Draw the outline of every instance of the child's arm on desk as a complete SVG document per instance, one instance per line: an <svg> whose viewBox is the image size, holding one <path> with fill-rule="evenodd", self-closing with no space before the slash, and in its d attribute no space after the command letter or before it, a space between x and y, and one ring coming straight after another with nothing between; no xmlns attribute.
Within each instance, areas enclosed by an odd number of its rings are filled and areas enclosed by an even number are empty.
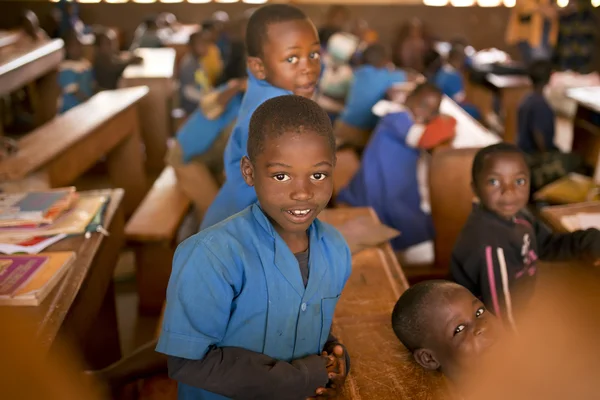
<svg viewBox="0 0 600 400"><path fill-rule="evenodd" d="M535 220L534 225L540 253L539 258L550 261L565 261L585 258L589 258L595 261L600 260L600 230L594 229L580 230L568 233L554 233L542 222Z"/></svg>

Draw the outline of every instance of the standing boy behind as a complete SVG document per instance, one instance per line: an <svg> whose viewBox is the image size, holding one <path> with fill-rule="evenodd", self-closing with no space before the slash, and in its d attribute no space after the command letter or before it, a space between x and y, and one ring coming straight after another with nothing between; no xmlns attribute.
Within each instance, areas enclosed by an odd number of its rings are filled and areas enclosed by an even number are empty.
<svg viewBox="0 0 600 400"><path fill-rule="evenodd" d="M255 109L266 100L282 95L291 94L312 98L316 89L321 69L320 46L315 27L302 11L292 6L281 4L275 4L262 7L252 14L248 22L246 38L249 71L248 86L237 121L224 153L226 181L204 217L201 229L211 226L242 210L256 201L256 194L253 187L246 186L240 170L240 161L246 154L249 120Z"/></svg>
<svg viewBox="0 0 600 400"><path fill-rule="evenodd" d="M180 87L180 105L188 115L194 112L198 107L203 96L212 90L212 85L209 80L203 65L202 60L206 55L211 44L210 39L210 33L203 31L197 31L190 35L189 42L189 51L184 57L181 62L179 73Z"/></svg>
<svg viewBox="0 0 600 400"><path fill-rule="evenodd" d="M157 350L169 356L169 375L179 382L179 399L224 399L228 398L301 399L316 395L331 396L344 384L347 362L343 349L329 333L336 304L351 271L351 254L340 232L316 219L329 202L333 187L332 178L335 162L335 143L328 115L315 103L299 96L281 96L266 101L254 113L250 121L247 154L242 161L241 168L245 182L256 189L258 201L234 216L185 240L176 251L168 289L165 317Z"/></svg>
<svg viewBox="0 0 600 400"><path fill-rule="evenodd" d="M83 50L82 45L76 32L72 30L65 38L65 45L66 53L65 58L59 66L59 73L58 78L61 91L61 96L59 99L59 113L63 113L80 104L88 99L93 95L94 87L94 83L92 67L91 63L83 57Z"/></svg>
<svg viewBox="0 0 600 400"><path fill-rule="evenodd" d="M141 58L133 56L132 54L120 55L118 51L118 44L115 32L111 28L97 34L95 40L96 49L94 57L94 71L96 82L98 86L98 90L112 90L116 89L119 81L126 67L132 64L143 62Z"/></svg>
<svg viewBox="0 0 600 400"><path fill-rule="evenodd" d="M360 168L348 185L338 194L337 201L355 207L372 207L383 223L400 231L401 235L390 242L396 251L408 252L412 249L433 248L432 240L434 236L433 224L430 213L427 185L427 152L450 141L454 136L453 125L448 129L428 129L424 126L438 115L441 101L441 92L431 83L422 83L407 98L404 110L386 115L380 122L364 152ZM406 260L414 263L419 260Z"/></svg>
<svg viewBox="0 0 600 400"><path fill-rule="evenodd" d="M554 233L524 210L529 198L530 172L523 153L515 146L505 143L500 143L481 149L475 156L472 169L472 187L481 204L475 205L458 239L453 252L450 271L453 280L469 289L475 296L481 298L488 308L511 325L514 325L513 306L522 307L533 292L536 274L536 263L538 258L549 261L566 261L588 256L596 261L600 256L600 232L596 229L581 230L565 234Z"/></svg>
<svg viewBox="0 0 600 400"><path fill-rule="evenodd" d="M380 44L375 44L368 47L363 54L363 65L354 71L354 80L347 97L345 107L334 127L336 138L339 144L355 147L364 147L368 141L372 129L376 126L379 118L372 113L372 108L377 102L385 97L388 90L396 83L406 81L406 75L403 71L395 69L391 63L390 58L385 47Z"/></svg>

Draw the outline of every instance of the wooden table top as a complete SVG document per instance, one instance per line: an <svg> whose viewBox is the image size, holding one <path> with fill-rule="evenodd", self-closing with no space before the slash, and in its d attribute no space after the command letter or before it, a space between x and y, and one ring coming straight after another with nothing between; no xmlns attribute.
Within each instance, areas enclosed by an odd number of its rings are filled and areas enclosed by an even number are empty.
<svg viewBox="0 0 600 400"><path fill-rule="evenodd" d="M476 120L454 101L445 95L440 106L440 113L451 116L457 121L456 130L456 135L452 143L452 147L456 148L485 147L500 142L501 138L497 135L486 128Z"/></svg>
<svg viewBox="0 0 600 400"><path fill-rule="evenodd" d="M199 30L200 26L196 24L186 24L184 25L180 25L175 32L170 35L165 41L166 46L186 45L188 44L190 35Z"/></svg>
<svg viewBox="0 0 600 400"><path fill-rule="evenodd" d="M148 88L143 86L132 88L101 92L95 95L85 103L56 118L50 122L27 135L18 142L19 151L0 162L0 180L11 181L23 179L29 174L41 168L68 148L84 138L88 134L144 97L148 92Z"/></svg>
<svg viewBox="0 0 600 400"><path fill-rule="evenodd" d="M494 86L499 89L508 89L529 87L531 85L531 81L529 77L521 75L498 75L490 73L486 75L487 81Z"/></svg>
<svg viewBox="0 0 600 400"><path fill-rule="evenodd" d="M143 59L143 63L136 65L130 65L124 70L122 78L123 80L134 79L154 79L158 78L169 79L173 78L175 71L175 65L176 53L174 49L170 48L160 48L156 49L152 48L141 48L136 50L135 49L135 54Z"/></svg>
<svg viewBox="0 0 600 400"><path fill-rule="evenodd" d="M23 313L31 317L38 324L38 334L40 343L47 349L51 346L55 339L63 322L72 306L83 283L90 271L91 266L105 236L95 232L88 240L83 235L71 236L49 247L46 251L76 251L76 258L70 269L61 281L39 306L33 307L21 307ZM82 195L89 194L110 196L110 202L107 208L103 225L110 232L113 218L122 200L124 192L122 189L113 189L88 192L81 192Z"/></svg>
<svg viewBox="0 0 600 400"><path fill-rule="evenodd" d="M63 51L64 43L60 38L54 40L38 43L31 45L15 46L5 53L0 56L0 95L4 95L22 87L28 83L42 76L51 70L56 69L63 59Z"/></svg>
<svg viewBox="0 0 600 400"><path fill-rule="evenodd" d="M575 88L567 90L567 97L575 101L579 104L584 106L596 112L600 113L600 86L593 86L591 87L585 87Z"/></svg>
<svg viewBox="0 0 600 400"><path fill-rule="evenodd" d="M20 31L14 30L0 30L0 49L6 47L10 46L16 43L19 39L21 35Z"/></svg>
<svg viewBox="0 0 600 400"><path fill-rule="evenodd" d="M593 202L587 202L574 204L544 207L541 211L541 218L557 232L568 232L567 228L562 223L561 219L566 216L574 215L580 213L600 213L600 201L595 201Z"/></svg>

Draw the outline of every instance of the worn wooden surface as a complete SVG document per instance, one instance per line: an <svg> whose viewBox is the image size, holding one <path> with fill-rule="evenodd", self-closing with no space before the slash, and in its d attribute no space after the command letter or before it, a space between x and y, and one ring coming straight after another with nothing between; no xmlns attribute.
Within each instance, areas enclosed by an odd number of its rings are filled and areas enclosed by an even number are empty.
<svg viewBox="0 0 600 400"><path fill-rule="evenodd" d="M149 94L140 101L140 109L141 131L146 153L146 167L149 171L160 172L164 166L164 159L167 149L167 141L171 134L171 119L172 100L175 84L174 80L175 62L176 51L169 48L153 49L136 49L136 55L140 56L143 60L142 64L128 66L123 73L120 85L125 87L148 86Z"/></svg>
<svg viewBox="0 0 600 400"><path fill-rule="evenodd" d="M126 215L130 215L143 198L147 189L145 174L143 170L137 104L147 93L148 89L144 87L102 92L94 96L84 104L76 107L26 136L18 142L19 151L0 162L0 187L7 192L23 191L45 187L59 187L69 185L103 157L107 156L108 169L113 185L126 189L124 202Z"/></svg>
<svg viewBox="0 0 600 400"><path fill-rule="evenodd" d="M50 353L58 339L66 340L81 352L86 362L91 366L98 368L108 365L121 357L118 332L113 284L112 279L119 253L124 242L123 189L115 189L81 193L97 194L110 196L110 202L105 215L104 226L111 235L107 237L95 232L88 240L82 235L69 237L49 247L47 251L75 251L77 255L73 264L65 276L48 296L41 305L34 307L22 307L22 312L37 321L38 329L38 340Z"/></svg>

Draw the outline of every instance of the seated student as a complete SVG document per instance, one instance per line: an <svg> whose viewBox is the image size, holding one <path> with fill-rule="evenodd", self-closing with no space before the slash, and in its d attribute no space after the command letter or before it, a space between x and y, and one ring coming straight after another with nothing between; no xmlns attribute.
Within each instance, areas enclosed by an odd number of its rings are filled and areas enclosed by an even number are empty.
<svg viewBox="0 0 600 400"><path fill-rule="evenodd" d="M211 226L242 210L256 201L256 192L245 184L240 169L240 161L246 154L246 145L248 138L248 126L251 115L258 106L270 98L287 94L294 94L309 98L313 98L321 70L320 45L314 25L301 10L292 6L281 4L272 4L260 8L253 13L248 22L246 39L249 72L248 87L238 117L236 125L231 135L224 154L226 181L208 210L202 222L201 229Z"/></svg>
<svg viewBox="0 0 600 400"><path fill-rule="evenodd" d="M438 71L435 76L434 80L436 84L444 94L452 99L476 120L481 120L481 115L478 109L473 105L467 102L463 77L461 71L465 63L465 58L464 47L461 45L454 45L449 52L446 63Z"/></svg>
<svg viewBox="0 0 600 400"><path fill-rule="evenodd" d="M112 29L108 29L100 32L96 35L95 42L96 49L95 51L93 68L98 90L112 90L117 89L118 83L126 67L132 64L139 63L143 61L140 57L137 57L132 54L125 55L119 54L117 38L115 33Z"/></svg>
<svg viewBox="0 0 600 400"><path fill-rule="evenodd" d="M138 48L160 48L165 47L163 35L161 33L156 16L150 16L145 19L143 23L139 25L134 34L134 38L130 50L134 50Z"/></svg>
<svg viewBox="0 0 600 400"><path fill-rule="evenodd" d="M72 31L65 37L65 59L60 63L59 68L58 80L61 91L61 95L59 99L59 113L63 113L84 102L92 96L94 92L94 80L92 66L90 62L83 56L83 50L82 45L76 32Z"/></svg>
<svg viewBox="0 0 600 400"><path fill-rule="evenodd" d="M441 101L441 92L431 83L423 83L418 86L408 95L404 111L389 114L382 118L363 154L360 168L347 187L343 188L338 195L337 202L355 207L373 207L382 223L400 231L401 235L391 240L394 250L406 253L406 262L421 263L421 257L430 258L434 233L429 207L427 183L427 169L428 152L450 141L454 136L454 125L447 129L428 129L424 127L438 115ZM421 256L424 250L427 254Z"/></svg>
<svg viewBox="0 0 600 400"><path fill-rule="evenodd" d="M335 307L351 271L351 253L341 234L331 226L316 219L329 202L333 188L332 178L335 162L335 142L329 117L316 103L303 97L285 95L268 100L256 109L250 121L247 155L243 157L241 168L245 182L256 189L258 202L230 218L187 239L177 248L168 289L165 315L157 351L168 355L169 376L179 382L179 399L217 399L234 398L271 399L303 399L314 396L331 397L343 387L348 365L344 349L330 333Z"/></svg>
<svg viewBox="0 0 600 400"><path fill-rule="evenodd" d="M588 256L596 261L600 256L600 231L592 229L564 234L555 233L524 210L529 197L530 173L523 154L515 145L500 143L479 150L474 159L472 170L473 191L481 204L475 205L454 247L450 271L453 280L469 289L475 296L481 298L487 307L510 324L514 324L513 308L524 305L532 293L536 278L536 262L538 258L549 261L565 261Z"/></svg>
<svg viewBox="0 0 600 400"><path fill-rule="evenodd" d="M462 382L477 366L482 356L499 338L499 328L493 315L487 311L484 305L465 288L452 282L437 280L421 282L412 286L403 293L397 302L392 313L392 326L398 338L412 355L417 363L427 370L438 370L453 384Z"/></svg>
<svg viewBox="0 0 600 400"><path fill-rule="evenodd" d="M47 33L41 28L39 24L39 20L37 16L33 11L29 10L25 10L21 16L21 28L23 32L21 36L20 43L31 43L44 41L49 39Z"/></svg>
<svg viewBox="0 0 600 400"><path fill-rule="evenodd" d="M219 48L216 43L218 36L216 25L213 21L207 21L202 24L200 32L208 43L206 52L201 59L202 64L208 79L211 85L214 85L221 74L223 70L223 61L220 49Z"/></svg>
<svg viewBox="0 0 600 400"><path fill-rule="evenodd" d="M190 35L189 42L189 51L180 62L179 78L180 82L179 89L180 93L180 105L188 115L194 112L197 108L203 96L212 90L212 86L204 68L202 60L205 56L211 43L206 32L198 31Z"/></svg>
<svg viewBox="0 0 600 400"><path fill-rule="evenodd" d="M385 47L380 44L375 44L368 47L363 54L363 65L355 70L353 83L346 101L346 105L335 125L334 130L339 144L357 147L365 147L371 131L376 125L379 119L372 112L372 108L377 102L385 97L388 90L396 83L406 81L406 75L403 71L394 69Z"/></svg>

